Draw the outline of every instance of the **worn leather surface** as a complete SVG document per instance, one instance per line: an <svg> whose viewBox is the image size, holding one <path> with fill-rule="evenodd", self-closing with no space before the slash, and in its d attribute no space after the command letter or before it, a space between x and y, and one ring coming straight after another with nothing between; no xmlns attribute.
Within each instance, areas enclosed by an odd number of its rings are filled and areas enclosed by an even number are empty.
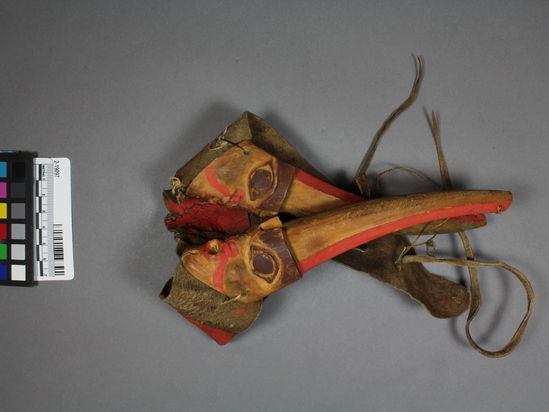
<svg viewBox="0 0 549 412"><path fill-rule="evenodd" d="M214 290L198 280L189 273L182 264L178 264L173 277L166 284L160 295L161 299L172 306L183 316L189 320L194 321L197 326L201 325L207 328L211 328L226 333L208 333L221 344L225 344L222 338L229 339L246 330L257 318L261 309L262 301L246 304L236 301L231 301L230 298Z"/></svg>
<svg viewBox="0 0 549 412"><path fill-rule="evenodd" d="M469 305L469 293L465 287L432 274L426 270L424 266L419 264L396 262L400 254L410 244L405 236L390 234L370 242L362 247L353 249L334 258L337 262L370 275L380 281L407 294L412 298L422 304L431 315L438 318L450 318L466 311ZM412 249L408 254L415 254Z"/></svg>

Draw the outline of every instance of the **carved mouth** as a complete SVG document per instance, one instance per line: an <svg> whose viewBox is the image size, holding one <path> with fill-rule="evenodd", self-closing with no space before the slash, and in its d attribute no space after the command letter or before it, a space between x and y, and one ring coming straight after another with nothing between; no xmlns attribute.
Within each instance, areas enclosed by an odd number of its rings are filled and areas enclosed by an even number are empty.
<svg viewBox="0 0 549 412"><path fill-rule="evenodd" d="M243 198L244 196L244 192L240 190L237 190L230 198L227 204L230 206L234 206L238 205Z"/></svg>

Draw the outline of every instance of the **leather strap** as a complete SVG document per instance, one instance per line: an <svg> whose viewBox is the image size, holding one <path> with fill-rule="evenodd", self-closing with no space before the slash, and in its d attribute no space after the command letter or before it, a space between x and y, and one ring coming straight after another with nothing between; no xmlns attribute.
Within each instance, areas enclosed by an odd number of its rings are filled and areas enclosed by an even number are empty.
<svg viewBox="0 0 549 412"><path fill-rule="evenodd" d="M473 249L467 235L463 232L459 232L467 259L441 259L431 256L423 256L410 254L405 256L399 256L398 261L404 263L431 263L436 262L469 268L471 296L468 316L465 327L465 332L468 340L472 347L485 356L493 358L499 358L508 355L517 347L523 336L534 306L534 292L531 284L525 275L515 268L500 261L474 261ZM478 278L478 267L487 267L494 266L501 267L511 272L522 284L525 290L527 299L527 311L512 338L502 349L495 351L488 351L478 345L472 337L470 331L470 324L477 314L482 304L482 300ZM382 136L396 117L410 106L416 100L422 76L422 68L421 59L416 55L419 64L418 73L411 92L407 100L402 103L389 117L375 136L374 142L369 152L360 167L354 181L363 196L370 197L370 189L366 177L367 170L371 163ZM441 176L445 190L453 190L446 161L442 149L436 118L433 110L431 114L433 134L435 141ZM409 247L407 252L413 249Z"/></svg>
<svg viewBox="0 0 549 412"><path fill-rule="evenodd" d="M471 290L471 302L465 328L467 338L472 347L482 354L488 357L495 358L503 357L509 354L517 347L523 336L534 306L534 293L530 282L524 274L511 266L499 261L482 261L474 260L471 247L465 233L461 232L462 239L467 255L467 259L441 259L433 257L421 255L408 255L403 257L402 261L406 263L414 262L419 263L441 263L464 267L468 268L470 276ZM528 304L526 313L513 336L510 340L502 349L495 351L489 351L484 349L477 344L472 337L470 331L470 324L477 314L482 304L477 267L490 267L491 266L501 267L512 273L522 284L525 290Z"/></svg>
<svg viewBox="0 0 549 412"><path fill-rule="evenodd" d="M471 298L469 312L465 327L465 332L468 340L472 347L485 356L493 358L498 358L503 357L509 354L517 347L523 336L534 306L534 292L531 284L524 274L511 266L499 261L485 262L487 261L475 261L472 247L467 235L463 232L459 232L460 237L466 254L467 259L439 259L428 256L415 256L409 255L404 257L402 261L409 262L435 262L467 267L469 272L470 278ZM472 337L470 331L470 324L477 314L482 304L482 300L481 295L477 267L495 266L504 268L514 274L522 284L525 290L527 299L527 309L526 313L513 336L510 340L502 349L495 351L489 351L484 349L477 344ZM444 156L442 150L436 117L433 110L431 114L433 133L435 141L440 170L445 190L451 190L452 186L446 161Z"/></svg>

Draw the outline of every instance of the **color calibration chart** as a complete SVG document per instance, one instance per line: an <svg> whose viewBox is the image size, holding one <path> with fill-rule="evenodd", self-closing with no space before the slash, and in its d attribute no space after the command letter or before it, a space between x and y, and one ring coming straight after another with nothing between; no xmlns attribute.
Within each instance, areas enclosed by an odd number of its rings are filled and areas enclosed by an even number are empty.
<svg viewBox="0 0 549 412"><path fill-rule="evenodd" d="M65 158L36 158L31 153L21 152L0 152L0 285L23 286L33 286L36 280L58 280L73 279L74 273L72 238L72 215L70 177L70 161Z"/></svg>
<svg viewBox="0 0 549 412"><path fill-rule="evenodd" d="M0 153L0 285L9 285L32 286L34 282L34 243L33 216L34 212L33 201L33 188L34 184L33 171L33 156L26 153L12 153L8 154Z"/></svg>

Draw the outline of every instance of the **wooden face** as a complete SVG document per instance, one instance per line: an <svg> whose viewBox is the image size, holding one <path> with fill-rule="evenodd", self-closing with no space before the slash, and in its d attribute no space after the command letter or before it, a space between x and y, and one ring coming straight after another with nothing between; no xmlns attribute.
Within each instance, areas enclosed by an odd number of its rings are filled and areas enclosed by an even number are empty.
<svg viewBox="0 0 549 412"><path fill-rule="evenodd" d="M182 262L189 272L199 280L225 295L233 297L240 296L238 300L247 303L255 302L287 285L301 278L294 261L285 243L282 230L277 228L265 230L260 226L254 228L245 235L236 236L221 240L212 240L204 245L187 249L180 258Z"/></svg>
<svg viewBox="0 0 549 412"><path fill-rule="evenodd" d="M228 150L212 162L201 172L196 177L187 188L187 196L200 198L211 203L225 204L231 207L242 209L259 216L273 216L277 214L284 199L290 183L293 178L294 168L262 150L250 142L243 142Z"/></svg>

